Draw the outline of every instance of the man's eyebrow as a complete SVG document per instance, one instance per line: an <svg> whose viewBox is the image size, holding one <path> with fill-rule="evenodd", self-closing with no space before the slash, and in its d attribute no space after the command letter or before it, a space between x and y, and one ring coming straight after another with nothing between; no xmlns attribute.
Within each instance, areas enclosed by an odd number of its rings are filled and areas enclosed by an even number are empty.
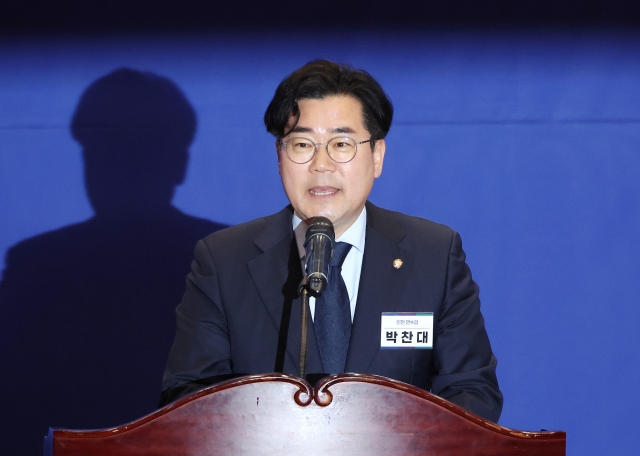
<svg viewBox="0 0 640 456"><path fill-rule="evenodd" d="M307 127L297 126L290 130L289 134L290 133L307 133L312 132L312 129Z"/></svg>
<svg viewBox="0 0 640 456"><path fill-rule="evenodd" d="M349 127L336 127L331 129L331 131L334 133L348 133L352 134L356 131Z"/></svg>
<svg viewBox="0 0 640 456"><path fill-rule="evenodd" d="M333 133L346 134L344 133L352 134L356 131L350 127L334 127L329 130ZM312 128L300 126L296 126L288 133L307 133L314 132Z"/></svg>

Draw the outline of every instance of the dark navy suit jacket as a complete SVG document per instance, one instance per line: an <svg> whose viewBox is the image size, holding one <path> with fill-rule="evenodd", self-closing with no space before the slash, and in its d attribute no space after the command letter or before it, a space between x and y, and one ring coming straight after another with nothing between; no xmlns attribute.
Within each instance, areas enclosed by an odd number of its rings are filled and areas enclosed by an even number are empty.
<svg viewBox="0 0 640 456"><path fill-rule="evenodd" d="M466 264L459 235L447 227L430 221L382 209L367 202L366 240L358 295L345 371L386 376L430 391L492 421L498 421L502 407L502 399L495 373L496 364L485 329L476 285ZM217 232L198 242L184 297L177 309L177 334L168 360L162 391L172 391L171 400L203 387L205 379L224 375L265 373L277 371L296 375L299 357L301 308L297 290L302 274L292 226L292 207L287 207L279 213ZM380 348L381 312L434 312L434 343L432 350L418 349L392 350ZM307 372L323 372L312 322L310 326ZM404 263L399 269L393 267L393 260L400 258Z"/></svg>

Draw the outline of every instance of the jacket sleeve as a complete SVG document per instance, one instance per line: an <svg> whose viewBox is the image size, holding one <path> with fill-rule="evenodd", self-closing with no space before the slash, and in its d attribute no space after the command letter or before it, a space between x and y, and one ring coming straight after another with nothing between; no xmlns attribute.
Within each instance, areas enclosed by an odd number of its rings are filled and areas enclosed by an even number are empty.
<svg viewBox="0 0 640 456"><path fill-rule="evenodd" d="M466 257L459 234L453 233L448 259L445 296L441 314L438 320L434 345L432 392L490 421L497 422L502 410L503 398L498 386L496 371L497 360L493 354L480 310L479 291L477 284L472 280L471 272L465 261Z"/></svg>
<svg viewBox="0 0 640 456"><path fill-rule="evenodd" d="M232 374L231 354L226 316L222 305L218 279L211 253L204 241L200 240L195 247L195 257L186 280L186 290L181 302L176 311L176 336L168 358L162 384L163 398L161 405L203 388L212 383L205 380L209 378L224 378Z"/></svg>

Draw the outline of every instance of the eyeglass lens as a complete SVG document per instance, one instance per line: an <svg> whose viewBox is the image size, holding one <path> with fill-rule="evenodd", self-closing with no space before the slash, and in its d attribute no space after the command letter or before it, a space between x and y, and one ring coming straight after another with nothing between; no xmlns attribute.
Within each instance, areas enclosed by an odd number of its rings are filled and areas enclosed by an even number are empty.
<svg viewBox="0 0 640 456"><path fill-rule="evenodd" d="M320 147L325 144L320 143L316 145L311 140L299 137L290 138L285 144L288 157L293 161L301 164L310 161L314 156L316 146ZM357 150L356 142L352 138L346 137L337 137L330 140L326 145L329 156L335 161L339 163L346 163L353 159Z"/></svg>

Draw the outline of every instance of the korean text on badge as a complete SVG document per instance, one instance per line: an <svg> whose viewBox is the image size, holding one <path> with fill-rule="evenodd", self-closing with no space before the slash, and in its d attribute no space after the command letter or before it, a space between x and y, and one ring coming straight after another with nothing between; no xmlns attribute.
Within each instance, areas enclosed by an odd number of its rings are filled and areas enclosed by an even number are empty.
<svg viewBox="0 0 640 456"><path fill-rule="evenodd" d="M381 348L402 349L402 348L421 349L433 349L433 313L417 313L403 312L399 313L383 312L381 315Z"/></svg>

